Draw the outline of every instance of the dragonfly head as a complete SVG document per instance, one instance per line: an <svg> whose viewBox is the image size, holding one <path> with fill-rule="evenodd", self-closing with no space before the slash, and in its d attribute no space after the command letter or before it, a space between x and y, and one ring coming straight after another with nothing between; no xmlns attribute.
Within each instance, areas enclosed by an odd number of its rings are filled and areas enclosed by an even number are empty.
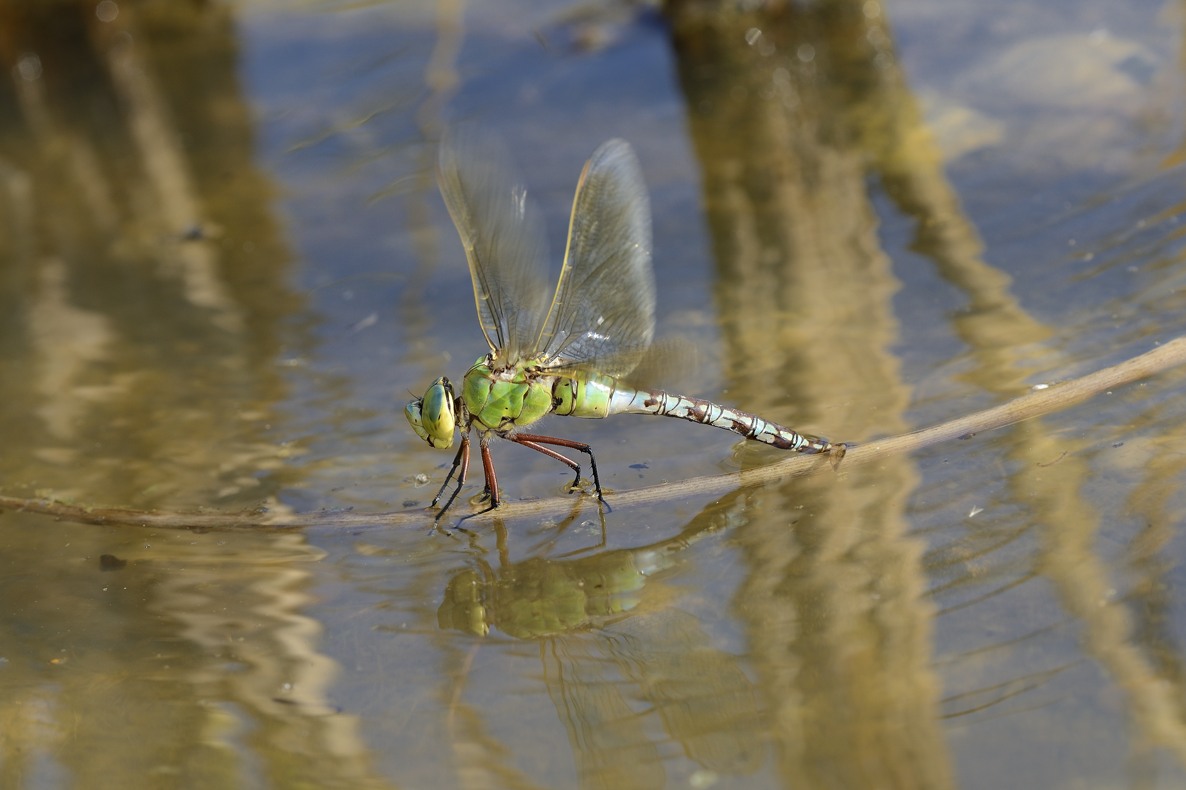
<svg viewBox="0 0 1186 790"><path fill-rule="evenodd" d="M466 569L461 571L448 582L445 593L445 600L437 610L438 626L480 636L487 636L490 631L489 614L484 602L490 585L477 570Z"/></svg>
<svg viewBox="0 0 1186 790"><path fill-rule="evenodd" d="M424 396L410 401L405 408L405 415L416 434L434 448L446 449L452 446L456 425L456 411L453 387L447 378L441 376L431 385Z"/></svg>

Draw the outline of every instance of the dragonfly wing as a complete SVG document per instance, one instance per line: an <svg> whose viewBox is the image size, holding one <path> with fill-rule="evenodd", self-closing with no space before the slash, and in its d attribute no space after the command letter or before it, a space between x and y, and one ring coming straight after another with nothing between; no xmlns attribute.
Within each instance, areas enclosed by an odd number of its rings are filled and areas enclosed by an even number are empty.
<svg viewBox="0 0 1186 790"><path fill-rule="evenodd" d="M507 151L493 139L480 136L467 126L448 133L440 146L438 172L441 193L459 234L467 256L480 323L488 344L502 362L513 365L534 349L546 313L546 243L538 215L521 180L515 177Z"/></svg>
<svg viewBox="0 0 1186 790"><path fill-rule="evenodd" d="M651 262L651 222L649 201L639 165L631 147L623 140L612 140L599 147L584 168L576 190L565 257L557 288L535 349L553 367L585 368L609 375L621 375L629 372L650 345L654 329L655 285Z"/></svg>

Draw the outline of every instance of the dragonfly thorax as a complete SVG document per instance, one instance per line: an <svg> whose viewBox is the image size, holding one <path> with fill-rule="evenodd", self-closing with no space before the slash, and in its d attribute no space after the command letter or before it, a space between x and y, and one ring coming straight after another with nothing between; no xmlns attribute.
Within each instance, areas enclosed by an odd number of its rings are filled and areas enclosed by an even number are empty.
<svg viewBox="0 0 1186 790"><path fill-rule="evenodd" d="M462 398L471 418L484 428L505 434L517 427L523 427L539 420L553 410L552 378L540 375L533 365L523 364L501 369L492 368L492 356L486 355L478 360L465 375L462 387Z"/></svg>

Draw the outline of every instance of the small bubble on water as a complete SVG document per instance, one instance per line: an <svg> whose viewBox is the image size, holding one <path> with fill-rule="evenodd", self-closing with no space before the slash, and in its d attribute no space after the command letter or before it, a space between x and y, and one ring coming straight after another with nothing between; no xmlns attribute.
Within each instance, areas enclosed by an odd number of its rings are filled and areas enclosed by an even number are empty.
<svg viewBox="0 0 1186 790"><path fill-rule="evenodd" d="M28 82L32 82L37 80L41 77L42 71L42 65L39 56L33 53L26 53L19 58L16 68L16 71L20 78Z"/></svg>
<svg viewBox="0 0 1186 790"><path fill-rule="evenodd" d="M112 22L119 16L119 8L117 4L111 0L103 0L97 5L95 13L97 18L102 22Z"/></svg>

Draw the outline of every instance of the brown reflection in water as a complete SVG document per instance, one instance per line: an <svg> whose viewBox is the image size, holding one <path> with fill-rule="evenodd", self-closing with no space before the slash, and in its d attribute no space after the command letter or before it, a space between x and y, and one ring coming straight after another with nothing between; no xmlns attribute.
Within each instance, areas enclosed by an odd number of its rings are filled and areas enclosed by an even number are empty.
<svg viewBox="0 0 1186 790"><path fill-rule="evenodd" d="M754 11L691 0L668 2L693 137L704 168L705 199L721 276L718 286L730 383L763 382L746 396L762 410L763 393L794 393L811 429L824 422L844 440L900 430L907 394L888 351L897 327L888 302L895 283L876 238L864 180L873 173L902 211L918 220L913 249L931 259L939 275L965 293L968 307L953 318L949 332L968 346L967 383L1002 400L1020 392L1035 371L1056 369L1060 361L1043 343L1051 331L1022 308L1005 273L985 264L980 240L941 169L941 160L895 59L883 8L868 2L833 2L806 7L775 2ZM842 483L800 482L752 494L748 525L737 533L753 566L739 609L748 621L765 697L774 701L779 764L790 783L829 786L947 787L953 780L938 726L937 682L929 667L932 609L921 603L927 588L919 545L904 538L905 502L918 480L913 468L900 466L849 472ZM1107 564L1095 553L1098 518L1087 494L1095 472L1082 460L1050 461L1080 449L1033 420L1010 431L1009 502L1042 528L1036 568L1055 585L1068 612L1088 628L1087 649L1125 691L1140 748L1170 743L1185 763L1181 707L1157 695L1171 671L1159 676L1146 653L1158 648L1137 645L1124 607L1100 604L1109 589ZM975 565L1026 580L1036 560L1004 551L999 558L978 557ZM1159 469L1156 458L1145 466L1149 486L1161 490L1178 470ZM833 403L836 392L852 392L860 381L862 397ZM1161 583L1147 556L1142 566L1152 572L1138 587ZM1030 667L1010 665L1003 671L1037 677ZM965 577L975 587L977 570L970 562ZM983 596L980 603L993 605L1000 588Z"/></svg>
<svg viewBox="0 0 1186 790"><path fill-rule="evenodd" d="M248 491L254 502L277 489L277 477L291 472L262 434L285 387L277 371L283 320L301 305L285 284L287 253L268 208L271 186L253 166L251 114L238 93L232 20L226 7L201 3L0 3L0 63L10 78L0 83L0 296L5 375L0 378L0 427L7 442L0 468L7 485L28 485L91 501L183 505Z"/></svg>
<svg viewBox="0 0 1186 790"><path fill-rule="evenodd" d="M382 788L390 785L374 771L372 752L359 732L359 717L336 708L331 690L341 668L321 651L322 625L306 615L313 592L312 565L325 556L298 534L237 535L232 544L217 536L149 534L107 541L118 562L60 548L80 544L85 534L60 524L37 544L5 547L6 556L32 571L27 575L6 572L0 582L0 657L4 658L0 700L0 787L42 786L32 779L54 777L46 786L161 787L181 783L193 787L293 786ZM4 527L35 532L38 524L23 524L21 514L5 514Z"/></svg>
<svg viewBox="0 0 1186 790"><path fill-rule="evenodd" d="M265 433L286 390L277 365L289 318L302 304L287 288L287 251L269 207L271 184L253 165L251 113L237 85L233 20L225 3L0 2L0 260L0 436L0 478L7 489L33 487L86 501L138 506L258 502L301 473L287 465ZM327 694L337 666L318 651L321 626L305 616L310 578L305 564L320 557L298 536L175 536L76 530L68 524L27 524L22 514L3 514L5 571L0 581L0 628L5 685L0 710L0 785L15 787L38 775L49 784L144 786L184 782L227 787L250 785L385 786L373 778L356 720L335 710Z"/></svg>
<svg viewBox="0 0 1186 790"><path fill-rule="evenodd" d="M1116 685L1125 692L1127 712L1136 729L1130 736L1134 753L1150 760L1156 747L1168 750L1186 767L1186 689L1182 675L1182 656L1169 635L1157 628L1159 592L1171 585L1166 578L1168 557L1162 537L1170 514L1159 508L1157 492L1181 485L1183 467L1179 450L1163 451L1145 465L1143 482L1134 488L1133 509L1149 518L1148 527L1129 548L1137 578L1129 601L1117 597L1115 572L1101 553L1099 509L1082 497L1082 488L1098 474L1081 454L1069 455L1027 477L1025 494L1034 522L1043 525L1037 568L1056 585L1063 607L1083 625L1086 651L1108 671ZM1043 450L1050 459L1066 445L1060 438L1036 435L1028 437L1025 447L1031 465L1036 466ZM1172 514L1174 524L1181 524L1180 514Z"/></svg>
<svg viewBox="0 0 1186 790"><path fill-rule="evenodd" d="M637 705L659 718L666 739L673 741L694 764L718 777L751 775L762 763L765 752L759 697L739 658L716 647L696 617L674 608L662 612L624 620L591 639L555 640L544 649L545 677L549 692L568 729L570 742L581 747L576 752L578 769L584 788L661 787L666 777L658 741L647 736L647 720L636 712Z"/></svg>
<svg viewBox="0 0 1186 790"><path fill-rule="evenodd" d="M1168 437L1161 442L1156 456L1144 466L1145 478L1134 488L1128 504L1131 511L1138 515L1144 526L1133 538L1126 553L1136 578L1128 600L1134 622L1131 628L1131 638L1147 652L1147 666L1133 680L1146 682L1134 688L1149 690L1160 698L1145 705L1151 715L1144 729L1165 739L1180 753L1186 738L1186 659L1183 647L1175 635L1173 590L1180 587L1171 583L1170 575L1175 570L1169 545L1185 515L1171 505L1172 498L1178 496L1182 480L1186 479L1186 461L1178 450L1182 442L1176 437ZM1157 744L1159 739L1149 738L1148 744ZM1160 685L1164 687L1160 693L1152 692Z"/></svg>
<svg viewBox="0 0 1186 790"><path fill-rule="evenodd" d="M359 731L360 718L334 706L331 691L341 667L318 649L323 636L323 625L303 613L312 600L309 563L321 560L324 552L309 546L302 535L273 535L229 553L224 547L212 556L189 557L182 551L163 564L150 563L153 589L149 611L176 630L185 647L178 661L189 664L184 655L201 656L175 678L200 703L186 709L200 718L194 724L202 748L180 754L187 777L207 765L204 753L249 744L251 759L260 761L271 786L310 786L390 787L390 783L374 770L372 750ZM241 781L214 782L225 787L241 784L242 765L227 760L223 776Z"/></svg>
<svg viewBox="0 0 1186 790"><path fill-rule="evenodd" d="M888 256L880 249L866 183L869 173L909 172L923 196L914 207L921 220L965 225L896 63L885 21L864 2L769 8L765 13L709 13L700 3L671 3L673 29L692 135L704 172L704 198L715 246L728 382L744 389L759 413L783 412L791 399L802 413L786 420L839 440L902 431L909 395L890 350L898 333L890 299L897 287ZM930 668L932 620L919 542L906 538L905 506L918 475L908 464L851 470L840 481L812 480L746 493L719 507L744 524L735 534L751 567L734 606L746 625L781 776L793 786L939 788L954 784L939 721L938 682ZM763 381L759 390L741 382Z"/></svg>

